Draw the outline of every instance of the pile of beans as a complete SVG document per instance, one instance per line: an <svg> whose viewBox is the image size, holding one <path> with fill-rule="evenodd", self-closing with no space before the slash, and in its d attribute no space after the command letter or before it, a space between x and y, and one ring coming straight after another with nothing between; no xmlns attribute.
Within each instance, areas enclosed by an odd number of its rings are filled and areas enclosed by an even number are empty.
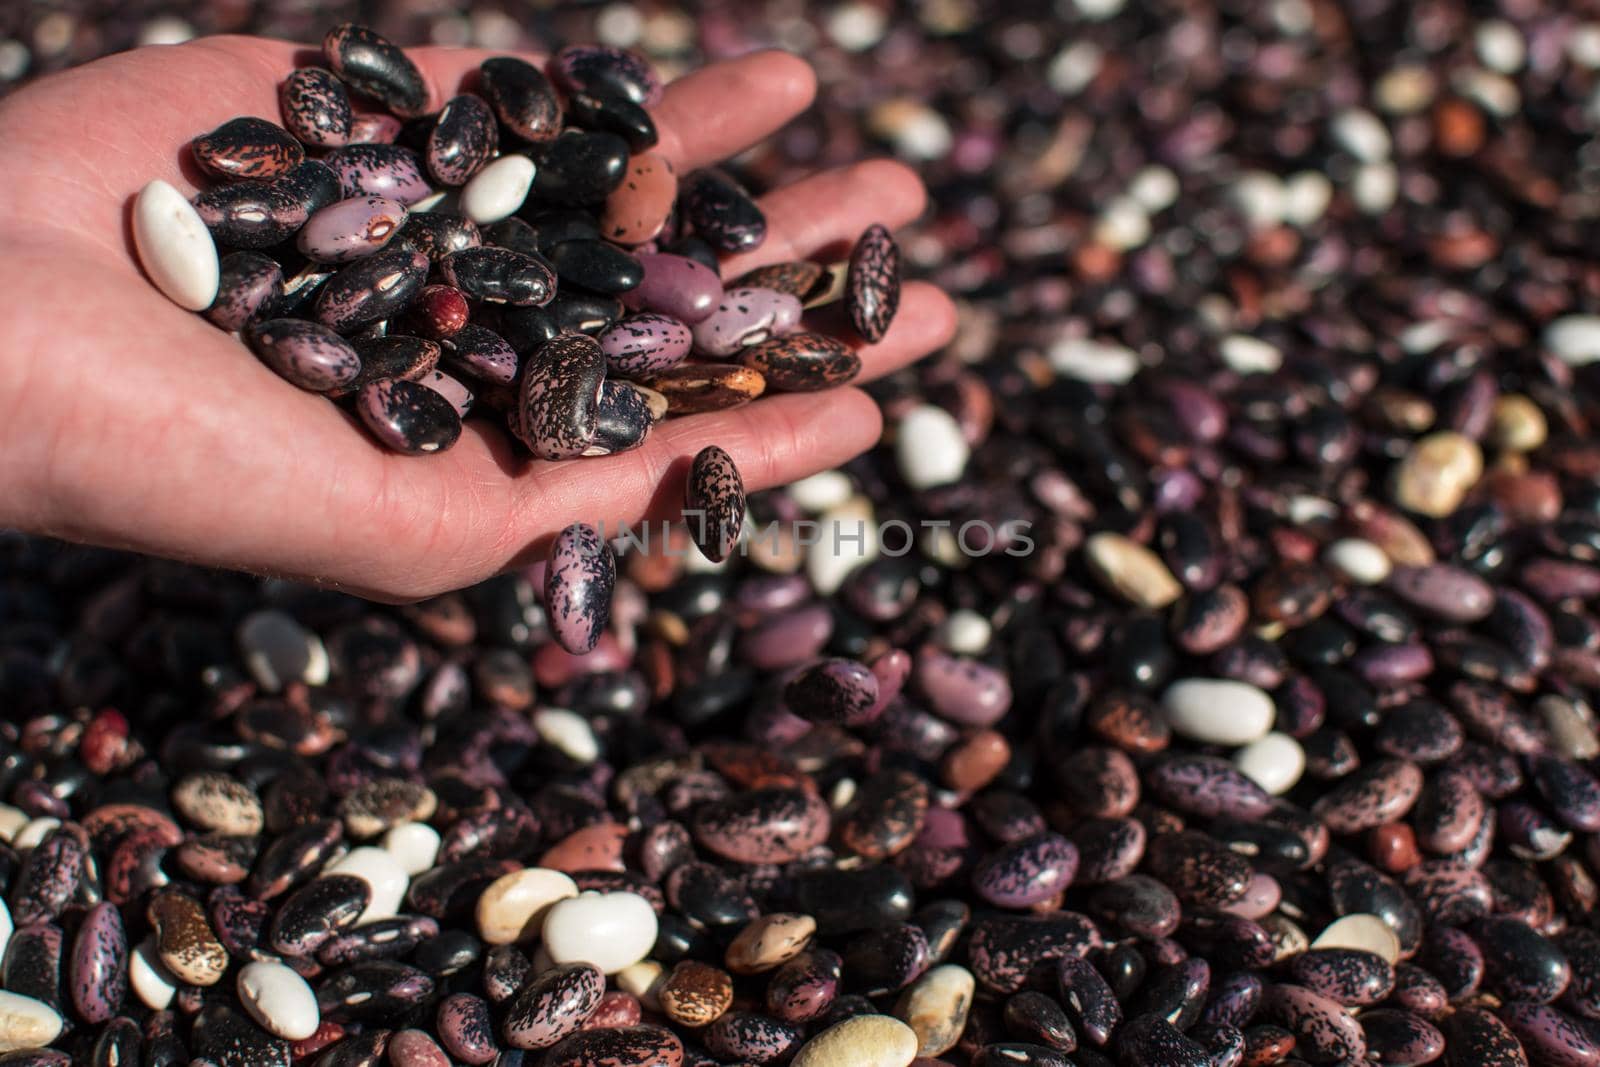
<svg viewBox="0 0 1600 1067"><path fill-rule="evenodd" d="M373 437L395 451L419 455L447 450L460 438L462 420L481 398L535 457L552 461L638 448L661 417L729 409L773 390L810 391L850 382L861 368L854 349L836 337L801 329L803 308L843 298L851 324L864 342L881 340L899 305L899 252L886 228L869 226L849 262L832 271L805 261L767 266L723 287L718 256L758 248L767 234L763 212L738 183L718 169L695 171L680 184L670 160L652 151L659 137L649 110L663 94L656 73L634 53L602 46L570 46L551 59L550 74L509 55L484 61L476 79L483 95L463 92L429 115L423 76L403 51L366 27L344 23L322 42L326 66L295 69L280 87L283 126L255 116L237 117L194 139L189 154L214 185L186 203L170 182L151 181L134 201L134 241L150 279L176 302L241 337L264 363L299 388L347 399ZM387 110L356 112L351 97Z"/></svg>
<svg viewBox="0 0 1600 1067"><path fill-rule="evenodd" d="M916 530L911 553L895 539L754 542L721 565L665 550L619 558L611 617L583 656L554 643L545 565L408 608L14 537L3 542L1 879L13 926L0 967L0 1044L61 1049L5 1054L0 1063L287 1063L718 1064L1204 1067L1445 1063L1455 1067L1600 1064L1600 761L1592 701L1600 686L1599 281L1591 264L1600 26L1558 7L1371 4L1349 13L1310 3L1138 9L1019 2L982 25L967 4L929 3L892 22L873 5L838 4L811 34L834 101L746 164L754 187L880 141L928 164L935 209L903 243L907 261L961 297L963 333L938 360L873 386L892 425L884 446L847 467L747 501L757 522L847 532L898 519ZM737 49L760 30L715 6L700 23L708 49Z"/></svg>

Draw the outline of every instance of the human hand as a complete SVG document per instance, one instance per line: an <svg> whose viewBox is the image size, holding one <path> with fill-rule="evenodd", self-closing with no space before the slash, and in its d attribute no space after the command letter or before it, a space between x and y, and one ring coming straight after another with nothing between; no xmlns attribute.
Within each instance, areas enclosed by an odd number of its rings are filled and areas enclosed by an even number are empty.
<svg viewBox="0 0 1600 1067"><path fill-rule="evenodd" d="M43 79L0 102L0 250L0 382L0 525L212 565L323 582L379 599L414 599L465 586L524 562L571 522L618 525L676 518L687 460L709 443L729 451L751 490L785 483L840 463L874 444L882 427L876 405L857 388L772 396L738 409L666 421L636 451L558 463L527 459L490 423L472 418L454 449L429 457L396 456L374 443L336 405L284 383L233 337L169 302L141 273L132 251L128 205L144 182L161 177L190 195L196 187L186 148L191 138L241 114L279 121L277 86L306 56L301 46L267 39L216 36L176 46L142 48ZM809 66L791 55L768 51L713 65L674 82L654 113L664 153L681 173L734 155L774 131L810 104L816 87ZM770 232L759 250L725 258L724 278L782 259L838 259L871 222L897 227L920 215L926 194L914 173L896 162L876 161L818 174L761 198ZM954 308L938 289L907 283L894 325L882 342L860 348L864 381L890 372L945 344L954 330ZM427 47L407 50L425 76L435 111L492 52Z"/></svg>

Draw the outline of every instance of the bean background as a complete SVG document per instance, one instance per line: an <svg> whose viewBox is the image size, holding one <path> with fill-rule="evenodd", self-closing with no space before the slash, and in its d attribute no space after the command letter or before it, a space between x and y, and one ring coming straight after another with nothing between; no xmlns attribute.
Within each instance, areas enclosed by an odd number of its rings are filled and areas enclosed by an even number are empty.
<svg viewBox="0 0 1600 1067"><path fill-rule="evenodd" d="M919 532L915 552L868 561L779 547L714 571L680 556L623 559L611 631L583 664L552 645L526 573L408 608L17 536L0 536L0 788L29 819L102 820L84 839L55 833L51 856L89 846L111 861L107 804L173 804L185 844L153 846L172 825L144 815L110 893L148 893L151 854L198 900L231 861L287 929L365 907L359 887L333 876L285 921L276 895L309 871L211 840L299 828L314 865L397 825L428 821L446 837L441 866L407 888L414 974L317 979L331 1001L389 980L401 1006L379 1022L466 1041L492 1001L498 1026L523 974L458 894L535 862L660 900L662 986L555 970L540 992L593 999L598 1020L636 1022L639 999L687 1040L686 1063L751 1062L809 1039L798 1064L904 1064L902 1032L868 1021L895 1014L945 1063L991 1065L1600 1064L1600 784L1592 700L1600 686L1599 269L1600 8L1586 4L1277 0L1227 3L1007 2L530 5L222 3L0 4L0 90L123 47L225 31L314 40L334 21L361 20L395 40L519 49L595 40L643 50L666 76L763 45L802 52L822 81L817 106L733 168L758 191L871 153L900 156L925 173L932 204L899 238L909 273L944 285L962 310L957 339L925 364L870 386L890 427L883 444L842 473L750 498L756 518L975 522L975 556L946 534ZM42 884L17 825L0 858L11 906ZM733 935L756 914L775 940L813 938L800 966L757 972L778 950ZM93 934L112 917L75 896L29 914ZM860 663L789 676L823 653ZM519 993L519 1035L547 1023ZM903 696L872 712L867 682ZM190 979L173 1019L201 1008ZM1004 553L1025 521L1032 551Z"/></svg>

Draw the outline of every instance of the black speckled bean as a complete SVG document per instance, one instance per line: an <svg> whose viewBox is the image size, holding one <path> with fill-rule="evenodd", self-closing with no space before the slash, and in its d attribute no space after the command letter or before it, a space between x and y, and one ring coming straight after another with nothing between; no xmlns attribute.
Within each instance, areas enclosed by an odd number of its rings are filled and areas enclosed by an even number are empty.
<svg viewBox="0 0 1600 1067"><path fill-rule="evenodd" d="M63 1005L62 986L62 969L65 937L60 927L48 922L38 921L17 927L8 942L0 972L0 984L8 991L37 999L58 1008Z"/></svg>
<svg viewBox="0 0 1600 1067"><path fill-rule="evenodd" d="M1363 1059L1366 1054L1365 1038L1359 1023L1337 1002L1303 987L1289 984L1278 984L1269 987L1263 996L1262 1011L1265 1017L1290 1029L1297 1036L1297 1052L1316 1063L1337 1063Z"/></svg>
<svg viewBox="0 0 1600 1067"><path fill-rule="evenodd" d="M1348 1007L1374 1005L1386 998L1394 988L1394 971L1389 962L1374 953L1352 949L1313 949L1290 960L1289 973L1296 983Z"/></svg>
<svg viewBox="0 0 1600 1067"><path fill-rule="evenodd" d="M427 87L419 70L400 48L367 27L345 22L334 27L323 39L323 54L333 72L354 89L381 102L398 115L407 118L417 117L426 111L428 103Z"/></svg>
<svg viewBox="0 0 1600 1067"><path fill-rule="evenodd" d="M403 958L439 935L440 929L437 920L423 916L401 915L388 918L371 920L356 927L340 931L323 944L316 952L317 960L325 966L340 966L369 960Z"/></svg>
<svg viewBox="0 0 1600 1067"><path fill-rule="evenodd" d="M1437 1028L1422 1018L1408 1011L1384 1008L1362 1012L1359 1018L1367 1043L1368 1053L1377 1063L1405 1067L1430 1063L1438 1059L1444 1052L1444 1037Z"/></svg>
<svg viewBox="0 0 1600 1067"><path fill-rule="evenodd" d="M1147 832L1141 822L1131 818L1086 819L1073 827L1069 836L1079 851L1079 866L1075 881L1081 885L1093 885L1113 881L1133 873L1142 859L1147 841Z"/></svg>
<svg viewBox="0 0 1600 1067"><path fill-rule="evenodd" d="M1401 1008L1426 1018L1435 1018L1447 1008L1449 1001L1448 993L1438 979L1419 966L1404 961L1395 965L1396 983L1391 1002Z"/></svg>
<svg viewBox="0 0 1600 1067"><path fill-rule="evenodd" d="M971 1059L971 1067L1045 1067L1073 1067L1073 1061L1063 1053L1049 1047L1026 1042L998 1042L981 1047Z"/></svg>
<svg viewBox="0 0 1600 1067"><path fill-rule="evenodd" d="M294 70L279 88L280 109L286 126L301 142L320 147L338 147L349 143L351 135L353 114L344 84L330 72L320 68L307 67Z"/></svg>
<svg viewBox="0 0 1600 1067"><path fill-rule="evenodd" d="M287 898L273 919L270 932L271 944L276 951L289 956L307 956L314 953L339 931L353 925L370 902L372 889L364 879L350 875L330 875L313 880Z"/></svg>
<svg viewBox="0 0 1600 1067"><path fill-rule="evenodd" d="M888 331L898 309L900 293L900 252L888 229L880 224L874 224L863 233L852 252L849 263L844 300L853 327L864 340L873 343L881 341Z"/></svg>
<svg viewBox="0 0 1600 1067"><path fill-rule="evenodd" d="M515 58L501 56L487 60L479 67L483 90L500 120L512 132L522 139L535 143L541 143L554 139L560 132L562 124L561 106L553 87L542 71L530 64Z"/></svg>
<svg viewBox="0 0 1600 1067"><path fill-rule="evenodd" d="M476 224L464 217L429 211L416 211L410 213L395 240L426 255L434 266L440 265L450 254L469 248L482 247L483 236Z"/></svg>
<svg viewBox="0 0 1600 1067"><path fill-rule="evenodd" d="M708 1050L719 1059L757 1064L784 1060L799 1046L802 1034L800 1029L769 1016L739 1011L729 1011L703 1030L702 1038Z"/></svg>
<svg viewBox="0 0 1600 1067"><path fill-rule="evenodd" d="M877 996L901 990L919 977L929 966L929 947L925 933L913 923L895 923L868 930L852 938L843 953L845 973L848 988L863 995Z"/></svg>
<svg viewBox="0 0 1600 1067"><path fill-rule="evenodd" d="M1406 873L1406 886L1430 922L1458 925L1489 914L1493 906L1492 891L1487 878L1479 871L1458 865L1453 860L1424 862Z"/></svg>
<svg viewBox="0 0 1600 1067"><path fill-rule="evenodd" d="M398 452L413 455L429 454L448 450L459 439L462 429L461 415L448 399L423 383L396 379L387 379L368 383L361 388L356 397L356 409L366 427L384 446Z"/></svg>
<svg viewBox="0 0 1600 1067"><path fill-rule="evenodd" d="M515 377L518 367L518 354L503 337L480 325L468 323L442 342L451 366L474 378L493 383L510 383Z"/></svg>
<svg viewBox="0 0 1600 1067"><path fill-rule="evenodd" d="M653 106L661 100L664 89L660 79L645 59L633 52L610 46L587 44L568 46L557 53L550 66L552 76L565 88L579 90L609 90L645 107Z"/></svg>
<svg viewBox="0 0 1600 1067"><path fill-rule="evenodd" d="M623 316L624 308L619 298L603 294L583 292L570 288L565 292L561 292L548 304L548 311L560 331L575 332L597 335Z"/></svg>
<svg viewBox="0 0 1600 1067"><path fill-rule="evenodd" d="M605 991L605 978L597 968L587 963L574 963L557 966L543 972L523 986L506 1010L502 1027L503 1039L513 1047L525 1049L545 1048L557 1044L580 1029L597 1008Z"/></svg>
<svg viewBox="0 0 1600 1067"><path fill-rule="evenodd" d="M1224 816L1236 819L1257 819L1272 809L1272 798L1255 782L1243 774L1230 762L1219 757L1188 753L1174 753L1163 757L1145 776L1145 784L1162 801L1183 812L1205 818Z"/></svg>
<svg viewBox="0 0 1600 1067"><path fill-rule="evenodd" d="M406 897L410 909L445 922L469 916L478 896L494 879L522 866L515 861L482 855L475 855L454 863L442 864L412 879Z"/></svg>
<svg viewBox="0 0 1600 1067"><path fill-rule="evenodd" d="M1589 1067L1600 1062L1600 1040L1581 1024L1554 1007L1522 1001L1511 1001L1498 1008L1499 1017L1509 1026L1533 1062L1558 1067Z"/></svg>
<svg viewBox="0 0 1600 1067"><path fill-rule="evenodd" d="M1031 1043L1041 1045L1064 1052L1073 1052L1077 1046L1077 1035L1070 1019L1059 1003L1049 995L1036 991L1022 991L1006 999L1003 1012L1006 1027L1011 1034Z"/></svg>
<svg viewBox="0 0 1600 1067"><path fill-rule="evenodd" d="M549 252L549 263L563 283L606 295L617 295L637 288L643 278L643 267L634 256L612 244L598 239L577 239L556 244Z"/></svg>
<svg viewBox="0 0 1600 1067"><path fill-rule="evenodd" d="M546 144L536 162L538 167L533 184L533 195L545 201L563 205L598 204L621 184L626 174L629 151L627 141L611 133L568 130Z"/></svg>
<svg viewBox="0 0 1600 1067"><path fill-rule="evenodd" d="M348 332L368 324L386 319L403 310L426 283L429 262L426 256L406 248L389 248L352 263L334 274L321 289L315 304L317 321L339 332Z"/></svg>
<svg viewBox="0 0 1600 1067"><path fill-rule="evenodd" d="M570 92L567 96L567 112L573 123L586 129L612 133L624 139L634 154L646 152L658 143L659 135L655 122L647 110L624 95L600 88Z"/></svg>
<svg viewBox="0 0 1600 1067"><path fill-rule="evenodd" d="M343 827L340 821L333 819L314 819L288 828L264 848L253 869L246 888L253 897L268 900L288 891L317 873L334 855L343 842Z"/></svg>
<svg viewBox="0 0 1600 1067"><path fill-rule="evenodd" d="M289 1043L274 1037L259 1028L241 1012L220 1001L210 1001L202 1008L196 1017L191 1031L191 1046L197 1056L206 1058L220 1067L290 1067Z"/></svg>
<svg viewBox="0 0 1600 1067"><path fill-rule="evenodd" d="M1309 822L1318 832L1319 846L1290 827L1272 822L1251 822L1234 819L1219 819L1211 825L1211 836L1240 852L1255 857L1262 864L1281 864L1301 870L1320 860L1328 847L1328 830L1319 822Z"/></svg>
<svg viewBox="0 0 1600 1067"><path fill-rule="evenodd" d="M103 1027L96 1038L89 1057L92 1067L129 1067L140 1062L142 1035L139 1025L130 1018L120 1017L111 1020Z"/></svg>
<svg viewBox="0 0 1600 1067"><path fill-rule="evenodd" d="M193 206L219 245L240 249L267 248L287 240L306 221L307 213L300 202L285 197L273 184L260 181L241 181L204 190L192 199Z"/></svg>
<svg viewBox="0 0 1600 1067"><path fill-rule="evenodd" d="M388 144L353 144L332 150L323 160L338 177L344 198L368 195L392 198L408 206L426 197L432 192L425 174L423 161L416 152L404 146Z"/></svg>
<svg viewBox="0 0 1600 1067"><path fill-rule="evenodd" d="M1552 1001L1564 991L1571 977L1571 969L1565 956L1556 945L1519 919L1503 916L1496 916L1477 920L1468 930L1482 952L1488 987L1506 998L1545 1003Z"/></svg>
<svg viewBox="0 0 1600 1067"><path fill-rule="evenodd" d="M628 382L607 380L602 384L596 418L596 432L584 455L602 455L619 453L641 446L646 440L655 421L645 395Z"/></svg>
<svg viewBox="0 0 1600 1067"><path fill-rule="evenodd" d="M1249 1023L1257 1012L1265 986L1261 976L1250 972L1234 972L1213 983L1209 998L1200 1015L1200 1022L1208 1025L1242 1027Z"/></svg>
<svg viewBox="0 0 1600 1067"><path fill-rule="evenodd" d="M819 1017L829 1008L840 990L843 964L839 953L823 948L815 948L798 955L781 965L768 982L765 994L765 1004L768 1012L787 1023L800 1024Z"/></svg>
<svg viewBox="0 0 1600 1067"><path fill-rule="evenodd" d="M1166 1021L1154 1016L1146 1016L1131 1020L1117 1032L1116 1045L1120 1062L1135 1067L1209 1067L1211 1060L1209 1052Z"/></svg>
<svg viewBox="0 0 1600 1067"><path fill-rule="evenodd" d="M1075 952L1060 956L1056 974L1060 999L1086 1040L1095 1045L1104 1047L1123 1019L1122 1008L1110 986L1092 963Z"/></svg>
<svg viewBox="0 0 1600 1067"><path fill-rule="evenodd" d="M1503 802L1498 808L1496 824L1498 838L1512 854L1520 858L1544 861L1552 859L1564 852L1572 842L1573 834L1536 804L1520 799Z"/></svg>
<svg viewBox="0 0 1600 1067"><path fill-rule="evenodd" d="M1088 910L1095 916L1122 928L1135 936L1151 939L1166 937L1176 930L1182 918L1182 906L1174 892L1161 882L1146 875L1134 874L1097 888L1088 898Z"/></svg>
<svg viewBox="0 0 1600 1067"><path fill-rule="evenodd" d="M1186 1036L1205 1047L1210 1055L1211 1067L1239 1067L1244 1061L1247 1045L1246 1035L1240 1030L1229 1026L1217 1026L1201 1024L1191 1029Z"/></svg>
<svg viewBox="0 0 1600 1067"><path fill-rule="evenodd" d="M1254 873L1248 860L1206 835L1196 831L1186 831L1178 834L1157 834L1150 839L1145 852L1144 864L1147 871L1184 900L1207 907L1222 907L1242 897L1247 890Z"/></svg>
<svg viewBox="0 0 1600 1067"><path fill-rule="evenodd" d="M1536 756L1530 762L1530 775L1535 786L1548 804L1552 813L1573 829L1585 832L1600 832L1600 780L1577 762L1554 756Z"/></svg>
<svg viewBox="0 0 1600 1067"><path fill-rule="evenodd" d="M1446 1045L1446 1063L1451 1067L1529 1067L1528 1057L1513 1032L1501 1020L1483 1008L1469 1007L1455 1012L1442 1023Z"/></svg>
<svg viewBox="0 0 1600 1067"><path fill-rule="evenodd" d="M770 289L792 295L804 301L816 295L816 288L823 279L825 273L822 265L808 261L787 261L753 269L732 282L728 288L750 287Z"/></svg>
<svg viewBox="0 0 1600 1067"><path fill-rule="evenodd" d="M316 1067L379 1067L388 1062L387 1051L392 1031L379 1028L348 1034L316 1060Z"/></svg>
<svg viewBox="0 0 1600 1067"><path fill-rule="evenodd" d="M68 982L72 1004L79 1017L92 1024L104 1022L117 1014L128 988L128 945L120 911L115 904L103 902L91 907L81 922L72 951Z"/></svg>
<svg viewBox="0 0 1600 1067"><path fill-rule="evenodd" d="M227 180L249 179L268 180L283 176L305 159L304 148L287 130L261 118L240 116L191 141L190 150L197 164L210 175Z"/></svg>
<svg viewBox="0 0 1600 1067"><path fill-rule="evenodd" d="M547 1052L542 1067L626 1067L632 1065L681 1063L684 1054L682 1042L673 1032L659 1026L642 1025L636 1026L586 1030L578 1032Z"/></svg>
<svg viewBox="0 0 1600 1067"><path fill-rule="evenodd" d="M754 199L736 182L720 169L698 170L685 178L680 189L680 209L699 235L717 249L729 253L754 250L763 243L767 230L766 218Z"/></svg>
<svg viewBox="0 0 1600 1067"><path fill-rule="evenodd" d="M597 429L599 397L606 366L600 345L585 334L561 334L526 357L513 429L536 457L552 460L581 456L590 445Z"/></svg>
<svg viewBox="0 0 1600 1067"><path fill-rule="evenodd" d="M320 160L306 160L270 185L274 199L273 211L280 220L296 219L302 222L318 211L344 198L344 186L339 174L325 162Z"/></svg>
<svg viewBox="0 0 1600 1067"><path fill-rule="evenodd" d="M933 901L917 910L914 920L928 936L928 958L935 963L941 963L947 959L973 917L973 910L961 901Z"/></svg>
<svg viewBox="0 0 1600 1067"><path fill-rule="evenodd" d="M1069 911L1037 916L990 916L974 921L969 948L969 965L980 985L996 993L1013 993L1021 988L1034 968L1041 964L1054 963L1069 955L1084 956L1103 943L1095 923L1084 916Z"/></svg>
<svg viewBox="0 0 1600 1067"><path fill-rule="evenodd" d="M346 395L374 382L390 380L421 381L435 369L441 356L441 344L421 338L401 335L387 335L382 337L354 339L353 345L361 360L361 372L345 388L333 395Z"/></svg>
<svg viewBox="0 0 1600 1067"><path fill-rule="evenodd" d="M328 327L304 320L284 318L249 324L244 332L244 339L260 360L286 380L303 389L319 392L329 391L351 384L362 370L362 361L354 346Z"/></svg>
<svg viewBox="0 0 1600 1067"><path fill-rule="evenodd" d="M703 847L725 858L741 863L789 863L826 841L831 825L827 804L812 793L799 789L770 788L751 791L701 806L696 812L692 828L695 839Z"/></svg>
<svg viewBox="0 0 1600 1067"><path fill-rule="evenodd" d="M1392 879L1366 864L1351 859L1329 864L1327 871L1329 898L1337 915L1361 913L1374 914L1383 919L1399 937L1402 953L1409 954L1415 951L1422 938L1423 924L1421 914L1407 893Z"/></svg>
<svg viewBox="0 0 1600 1067"><path fill-rule="evenodd" d="M1464 931L1449 927L1434 927L1427 932L1418 961L1442 985L1450 1002L1458 1002L1476 994L1483 980L1485 963L1482 952L1475 941Z"/></svg>
<svg viewBox="0 0 1600 1067"><path fill-rule="evenodd" d="M1255 921L1238 915L1197 912L1186 917L1177 938L1191 953L1209 960L1217 967L1257 968L1270 966L1279 956L1279 947L1272 930ZM1239 907L1251 897L1248 892L1234 907Z"/></svg>
<svg viewBox="0 0 1600 1067"><path fill-rule="evenodd" d="M217 297L205 313L207 319L223 330L240 331L250 322L273 317L282 299L283 275L281 266L273 259L253 251L237 251L222 257L220 264L220 279Z"/></svg>
<svg viewBox="0 0 1600 1067"><path fill-rule="evenodd" d="M445 186L461 186L495 156L498 145L498 129L492 109L481 97L471 94L462 94L449 100L440 112L427 141L426 158L429 172L436 181Z"/></svg>
<svg viewBox="0 0 1600 1067"><path fill-rule="evenodd" d="M1192 958L1160 969L1149 976L1141 986L1138 995L1128 1007L1133 1017L1157 1016L1185 1032L1196 1023L1205 1004L1211 977L1211 967L1205 960Z"/></svg>
<svg viewBox="0 0 1600 1067"><path fill-rule="evenodd" d="M1529 670L1541 671L1549 664L1555 638L1550 616L1530 597L1516 589L1501 588L1496 590L1495 606L1483 625L1512 651Z"/></svg>
<svg viewBox="0 0 1600 1067"><path fill-rule="evenodd" d="M241 895L235 887L219 887L210 894L207 903L207 918L219 943L223 945L230 957L247 962L258 958L258 953L266 951L266 931L273 910L266 902Z"/></svg>
<svg viewBox="0 0 1600 1067"><path fill-rule="evenodd" d="M1563 1005L1588 1019L1600 1021L1600 934L1583 927L1573 927L1557 935L1555 939L1558 947L1568 958L1572 973L1568 989L1563 999Z"/></svg>
<svg viewBox="0 0 1600 1067"><path fill-rule="evenodd" d="M492 947L485 957L483 979L484 993L492 1003L502 1003L515 994L532 968L529 958L512 944Z"/></svg>
<svg viewBox="0 0 1600 1067"><path fill-rule="evenodd" d="M615 575L615 566L611 550L593 527L578 522L564 529L551 546L545 584L545 603L552 634L563 647L575 655L586 653L595 647L609 620Z"/></svg>
<svg viewBox="0 0 1600 1067"><path fill-rule="evenodd" d="M78 824L66 823L51 830L27 855L10 888L9 898L11 917L18 927L58 917L83 886L87 865L90 861L87 836Z"/></svg>
<svg viewBox="0 0 1600 1067"><path fill-rule="evenodd" d="M459 288L471 298L488 302L518 305L542 305L550 303L556 289L556 277L550 265L541 259L506 249L487 247L472 247L448 254L440 264L441 275L446 282Z"/></svg>
<svg viewBox="0 0 1600 1067"><path fill-rule="evenodd" d="M576 240L596 240L601 238L600 225L592 215L583 209L566 207L551 207L528 213L525 218L506 219L490 228L488 233L493 243L525 252L547 255L559 244Z"/></svg>
<svg viewBox="0 0 1600 1067"><path fill-rule="evenodd" d="M435 988L434 979L418 968L388 959L359 963L338 972L319 983L316 989L317 1002L324 1018L345 1019L363 1023L394 1024L430 998Z"/></svg>
<svg viewBox="0 0 1600 1067"><path fill-rule="evenodd" d="M746 349L741 357L742 364L761 373L771 387L788 391L813 391L842 385L854 379L861 370L861 358L847 345L831 337L819 334L798 332L775 337Z"/></svg>
<svg viewBox="0 0 1600 1067"><path fill-rule="evenodd" d="M731 456L719 446L710 445L700 451L692 462L685 485L685 520L699 549L708 559L720 562L732 553L743 526L746 500L742 478ZM851 704L837 706L825 704L818 709L827 721L847 721L866 709ZM829 691L825 684L814 696L825 697L828 692L844 695L838 686ZM806 702L789 706L798 713L806 714ZM865 683L857 679L853 692L865 692ZM876 699L876 686L874 682L868 706ZM842 714L836 716L829 713L836 710Z"/></svg>
<svg viewBox="0 0 1600 1067"><path fill-rule="evenodd" d="M791 887L796 907L816 920L819 933L826 935L850 933L909 918L914 902L914 892L905 874L895 868L884 866L871 866L853 869L829 869L809 870L795 875Z"/></svg>

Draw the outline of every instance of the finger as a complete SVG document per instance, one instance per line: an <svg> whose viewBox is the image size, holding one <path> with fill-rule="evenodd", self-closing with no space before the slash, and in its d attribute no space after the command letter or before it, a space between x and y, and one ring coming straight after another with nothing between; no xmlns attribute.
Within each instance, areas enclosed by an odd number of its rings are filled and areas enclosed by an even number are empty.
<svg viewBox="0 0 1600 1067"><path fill-rule="evenodd" d="M557 531L577 521L614 531L629 523L670 521L681 515L683 475L695 453L717 443L735 459L748 492L783 484L842 463L874 444L882 429L877 405L857 389L840 389L826 393L777 395L737 409L674 420L656 426L644 448L618 455L552 463L515 460L503 433L478 423L435 465L396 456L387 492L360 515L345 516L359 528L358 542L384 545L383 553L352 562L349 578L366 594L414 599L469 585L508 568L538 560Z"/></svg>
<svg viewBox="0 0 1600 1067"><path fill-rule="evenodd" d="M870 160L819 173L767 194L759 202L768 220L767 238L756 250L725 258L721 274L730 280L755 267L788 260L809 259L824 261L842 258L867 227L879 222L894 230L920 217L926 204L926 191L919 177L908 166L892 160Z"/></svg>
<svg viewBox="0 0 1600 1067"><path fill-rule="evenodd" d="M942 290L926 282L914 281L904 284L899 307L890 329L881 341L868 345L858 345L857 350L862 362L862 371L857 383L865 383L890 374L944 347L954 336L957 326L957 314L954 304ZM854 340L854 335L847 325L837 332L841 339Z"/></svg>
<svg viewBox="0 0 1600 1067"><path fill-rule="evenodd" d="M119 89L118 98L183 97L185 107L148 110L140 119L150 139L181 144L202 131L243 113L278 120L277 86L298 64L319 63L319 45L220 34L173 46L144 49L102 61L105 70L126 89L144 87L148 95ZM816 79L809 65L791 54L774 50L754 53L697 70L672 83L654 112L661 135L660 149L681 171L725 159L760 141L806 108L815 96ZM405 49L423 75L432 111L466 88L475 87L475 72L483 60L506 52L435 45ZM542 56L524 55L531 61L542 62Z"/></svg>
<svg viewBox="0 0 1600 1067"><path fill-rule="evenodd" d="M784 51L767 50L720 62L690 73L672 83L654 114L661 133L660 151L673 161L680 173L730 158L765 138L810 106L816 91L816 76L807 62Z"/></svg>
<svg viewBox="0 0 1600 1067"><path fill-rule="evenodd" d="M787 52L768 50L720 62L690 73L668 85L662 100L652 111L661 138L656 150L670 159L681 173L733 156L766 137L809 106L815 94L816 80L809 64ZM478 49L431 46L407 49L429 86L431 108L438 108L454 93L477 90L476 70L485 59L507 53ZM519 57L542 64L544 58L525 54Z"/></svg>

